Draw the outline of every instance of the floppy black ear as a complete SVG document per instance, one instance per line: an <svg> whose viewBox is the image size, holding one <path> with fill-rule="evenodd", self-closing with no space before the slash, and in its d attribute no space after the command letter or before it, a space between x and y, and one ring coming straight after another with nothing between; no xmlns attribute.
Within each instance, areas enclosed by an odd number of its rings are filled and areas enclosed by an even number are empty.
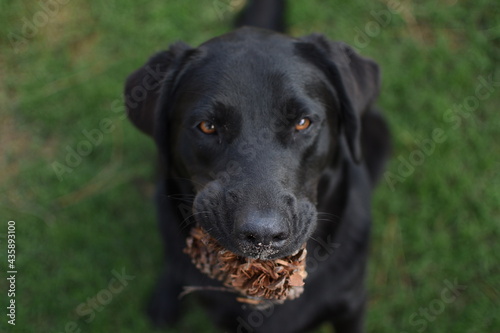
<svg viewBox="0 0 500 333"><path fill-rule="evenodd" d="M380 85L379 68L375 62L359 55L350 47L344 43L331 41L319 34L313 34L301 38L302 43L297 44L299 52L323 71L332 84L338 95L340 101L344 132L353 158L358 163L362 158L361 139L361 119L363 115L374 103L379 93Z"/></svg>
<svg viewBox="0 0 500 333"><path fill-rule="evenodd" d="M174 44L166 51L159 52L150 58L147 63L128 76L125 85L125 103L128 117L136 127L148 135L153 136L154 132L156 115L155 114L156 107L163 85L174 84L170 78L174 76L181 63L185 53L192 48L181 42Z"/></svg>

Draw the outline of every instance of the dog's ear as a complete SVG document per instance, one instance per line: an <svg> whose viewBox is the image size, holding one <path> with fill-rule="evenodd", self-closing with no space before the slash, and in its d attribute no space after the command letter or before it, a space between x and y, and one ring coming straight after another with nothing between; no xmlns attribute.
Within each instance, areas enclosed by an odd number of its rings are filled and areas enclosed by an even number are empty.
<svg viewBox="0 0 500 333"><path fill-rule="evenodd" d="M191 47L181 42L179 42L170 46L168 50L157 53L153 56L141 67L128 76L125 85L125 102L127 114L132 123L142 131L152 137L154 133L156 114L155 116L156 105L162 91L162 87L166 85L173 85L173 79L188 50L192 50Z"/></svg>
<svg viewBox="0 0 500 333"><path fill-rule="evenodd" d="M319 34L313 34L301 38L297 46L299 53L320 68L326 75L336 91L340 103L344 132L353 158L357 163L362 159L361 138L361 119L364 113L371 107L378 95L380 88L379 68L375 62L359 55L350 47L344 43L331 41Z"/></svg>

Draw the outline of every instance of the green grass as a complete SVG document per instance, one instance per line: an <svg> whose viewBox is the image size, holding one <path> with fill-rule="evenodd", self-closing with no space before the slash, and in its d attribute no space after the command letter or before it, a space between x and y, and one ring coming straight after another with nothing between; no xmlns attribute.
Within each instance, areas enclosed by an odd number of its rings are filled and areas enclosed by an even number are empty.
<svg viewBox="0 0 500 333"><path fill-rule="evenodd" d="M234 11L229 7L220 17L212 1L67 1L19 47L13 48L8 36L22 36L25 22L33 22L34 14L41 21L40 6L36 2L0 0L0 106L0 193L0 238L6 235L8 220L16 220L17 253L16 326L6 325L7 287L3 272L0 282L1 302L0 332L64 332L68 323L74 322L82 332L153 332L142 310L163 262L152 202L155 153L153 143L122 118L123 108L118 108L125 77L144 62L149 55L180 39L194 46L229 29ZM379 102L391 126L395 147L388 171L399 180L390 184L383 179L375 195L372 251L368 280L371 295L367 323L368 332L500 332L500 281L500 144L500 84L457 120L442 118L456 105L473 102L480 76L500 81L500 6L496 0L404 2L399 12L376 21L372 13L387 12L386 2L313 0L292 3L288 15L291 33L298 36L317 31L357 47L361 53L377 60L383 71L383 87ZM64 165L68 147L75 149L86 139L82 131L97 129L104 118L114 126L60 181L52 167L54 161ZM88 323L76 311L78 306L107 289L115 269L135 277ZM174 332L216 332L199 306L191 303L192 309ZM431 138L434 129L441 129L446 139L434 145L433 152L418 160L419 142ZM446 304L441 297L447 281L466 286L454 300ZM400 174L400 159L412 159L418 163L407 177ZM1 238L0 267L6 271L5 238ZM427 319L418 311L430 307L440 313ZM320 332L332 332L332 328L325 324Z"/></svg>

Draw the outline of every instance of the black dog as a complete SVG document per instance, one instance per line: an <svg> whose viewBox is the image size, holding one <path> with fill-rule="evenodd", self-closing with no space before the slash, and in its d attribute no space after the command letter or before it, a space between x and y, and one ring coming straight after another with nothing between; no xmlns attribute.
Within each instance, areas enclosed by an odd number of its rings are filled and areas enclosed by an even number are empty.
<svg viewBox="0 0 500 333"><path fill-rule="evenodd" d="M365 301L364 276L369 242L371 193L388 154L389 136L385 122L373 106L380 86L378 66L372 61L358 55L347 45L329 40L321 35L311 35L296 39L268 29L245 27L208 41L195 49L179 42L152 57L147 63L128 78L125 92L129 117L138 128L155 138L164 170L156 192L160 225L166 246L166 268L150 305L149 312L156 324L173 324L178 316L180 304L178 298L183 286L218 284L201 275L182 251L190 228L196 221L226 248L242 256L265 259L274 259L293 254L307 241L308 253L308 275L303 295L295 300L261 309L246 307L236 302L234 294L210 291L199 292L214 320L224 327L243 332L302 332L330 319L339 333L362 332ZM240 23L279 29L282 1L267 1L269 20L259 23L254 14L262 10L255 1L240 18Z"/></svg>

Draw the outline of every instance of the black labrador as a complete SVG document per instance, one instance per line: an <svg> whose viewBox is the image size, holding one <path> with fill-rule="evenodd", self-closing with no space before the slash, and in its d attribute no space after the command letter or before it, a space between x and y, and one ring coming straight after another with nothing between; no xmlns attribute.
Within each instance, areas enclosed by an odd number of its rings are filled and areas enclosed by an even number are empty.
<svg viewBox="0 0 500 333"><path fill-rule="evenodd" d="M158 147L162 170L156 196L160 226L165 243L166 267L149 307L149 313L156 325L175 324L182 302L178 298L184 285L216 286L217 282L202 276L182 251L190 228L195 222L202 226L226 248L242 256L263 259L280 258L294 253L306 242L308 250L307 267L308 273L303 296L279 305L270 302L260 309L236 303L235 294L203 290L198 295L218 325L239 332L303 332L326 320L331 321L339 333L362 332L366 295L364 279L368 250L371 218L370 209L371 193L389 152L389 133L385 122L374 106L380 87L378 66L371 60L361 57L351 47L315 34L296 39L271 30L253 27L243 27L193 48L180 42L157 54L127 79L125 92L128 115L137 127L154 138Z"/></svg>

